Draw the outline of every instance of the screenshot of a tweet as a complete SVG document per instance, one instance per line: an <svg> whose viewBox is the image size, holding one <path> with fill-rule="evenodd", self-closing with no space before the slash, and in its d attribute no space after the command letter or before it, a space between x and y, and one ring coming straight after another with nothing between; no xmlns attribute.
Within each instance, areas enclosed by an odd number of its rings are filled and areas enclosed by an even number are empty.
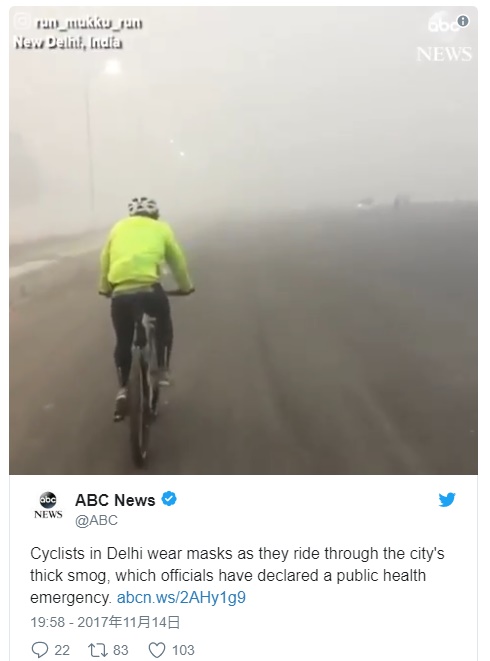
<svg viewBox="0 0 490 661"><path fill-rule="evenodd" d="M421 475L404 481L395 476L346 478L342 476L282 478L221 476L127 478L115 477L109 480L93 479L94 490L78 492L71 477L49 477L52 491L45 492L46 478L38 475L21 488L22 477L12 478L12 488L20 515L12 528L11 589L11 659L70 657L76 659L122 656L136 660L188 656L206 660L332 658L349 661L366 655L379 659L476 659L476 482L469 476L437 479L445 497L441 500L432 478Z"/></svg>
<svg viewBox="0 0 490 661"><path fill-rule="evenodd" d="M483 20L477 7L428 6L13 7L9 13L9 595L9 661L153 660L192 657L199 661L293 660L474 661L484 658L479 642L478 505L478 32Z"/></svg>

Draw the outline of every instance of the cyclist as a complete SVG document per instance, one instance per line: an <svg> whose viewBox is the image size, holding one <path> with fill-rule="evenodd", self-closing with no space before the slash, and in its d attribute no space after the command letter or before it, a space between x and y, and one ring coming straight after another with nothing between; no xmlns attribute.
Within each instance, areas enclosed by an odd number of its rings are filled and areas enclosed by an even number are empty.
<svg viewBox="0 0 490 661"><path fill-rule="evenodd" d="M114 416L115 421L123 419L126 413L127 401L127 384L130 375L135 317L135 302L142 311L156 319L156 341L157 359L160 375L160 385L170 385L170 358L173 341L173 328L169 300L160 282L160 269L164 261L168 264L181 291L190 295L194 290L188 270L185 256L170 226L165 222L158 222L160 215L157 203L152 199L142 197L132 199L129 205L129 216L117 222L111 230L101 254L99 293L111 297L111 316L116 338L114 357L119 383Z"/></svg>

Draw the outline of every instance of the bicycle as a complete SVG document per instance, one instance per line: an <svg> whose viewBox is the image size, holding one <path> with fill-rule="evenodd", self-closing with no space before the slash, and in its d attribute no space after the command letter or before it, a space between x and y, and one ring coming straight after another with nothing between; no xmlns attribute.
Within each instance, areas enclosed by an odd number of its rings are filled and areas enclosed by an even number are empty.
<svg viewBox="0 0 490 661"><path fill-rule="evenodd" d="M137 313L135 320L135 329L133 339L131 370L128 381L128 392L127 415L129 419L131 453L133 461L137 467L143 467L147 461L151 423L156 417L159 400L160 387L159 382L159 372L156 355L155 336L155 319L144 313ZM185 292L178 289L166 291L167 296L186 296L195 291Z"/></svg>

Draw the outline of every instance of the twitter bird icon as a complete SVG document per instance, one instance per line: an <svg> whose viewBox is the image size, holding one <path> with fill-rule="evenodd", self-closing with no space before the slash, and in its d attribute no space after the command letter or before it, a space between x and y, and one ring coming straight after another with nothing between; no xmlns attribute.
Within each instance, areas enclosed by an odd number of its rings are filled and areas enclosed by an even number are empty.
<svg viewBox="0 0 490 661"><path fill-rule="evenodd" d="M454 501L455 495L457 494L453 493L448 493L446 496L439 494L440 503L440 507L449 507Z"/></svg>

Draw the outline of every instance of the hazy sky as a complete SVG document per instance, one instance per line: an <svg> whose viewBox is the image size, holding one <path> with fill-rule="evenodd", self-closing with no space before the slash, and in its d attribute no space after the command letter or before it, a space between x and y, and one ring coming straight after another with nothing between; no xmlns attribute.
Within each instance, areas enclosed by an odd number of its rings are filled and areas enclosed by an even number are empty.
<svg viewBox="0 0 490 661"><path fill-rule="evenodd" d="M477 17L471 8L448 8L450 22L463 13L472 19L468 28L449 34L429 32L428 23L436 8L59 8L11 10L11 37L118 36L125 46L120 50L24 50L11 48L10 77L11 238L32 232L68 231L106 224L125 214L127 199L135 195L154 195L168 217L207 216L240 210L303 209L356 202L363 196L389 201L400 190L420 199L475 198L477 194ZM14 15L24 10L34 19L57 17L63 25L68 17L140 18L144 28L115 34L106 29L63 32L18 27L25 19ZM433 62L417 61L417 47L473 47L473 61ZM103 73L107 61L116 59L122 67L119 75ZM95 218L90 210L90 162L94 181ZM91 148L88 139L87 110L90 118Z"/></svg>

